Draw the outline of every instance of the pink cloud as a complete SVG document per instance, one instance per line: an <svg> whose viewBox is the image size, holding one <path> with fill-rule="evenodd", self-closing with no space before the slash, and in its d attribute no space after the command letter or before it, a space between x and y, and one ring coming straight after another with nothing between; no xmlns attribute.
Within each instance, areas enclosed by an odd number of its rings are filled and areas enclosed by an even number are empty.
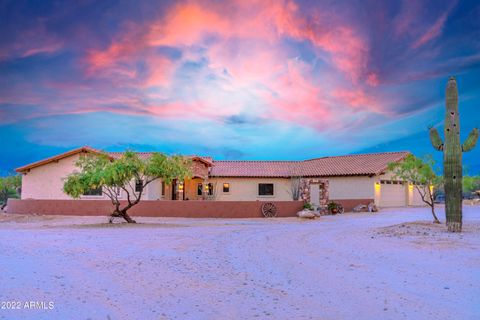
<svg viewBox="0 0 480 320"><path fill-rule="evenodd" d="M359 36L351 26L327 23L321 14L312 14L312 18L305 18L298 11L297 5L291 1L285 3L278 1L255 1L255 7L242 1L234 1L229 5L215 4L201 5L194 2L178 4L171 9L165 16L149 24L137 26L141 31L131 32L132 37L125 37L114 43L104 51L93 51L88 59L93 67L99 67L114 64L116 60L120 60L145 47L165 46L186 47L197 45L209 36L218 37L222 42L231 39L243 39L258 40L267 43L277 43L281 36L287 36L301 41L305 40L309 41L318 48L330 54L332 62L351 79L358 80L365 72L368 51L368 47L363 38Z"/></svg>
<svg viewBox="0 0 480 320"><path fill-rule="evenodd" d="M164 15L153 20L130 25L106 47L89 50L84 60L86 75L89 79L104 80L101 92L92 87L62 90L61 97L50 97L47 103L53 107L67 100L72 112L85 112L108 111L127 114L150 115L161 117L202 117L213 119L251 112L263 117L303 124L319 129L341 125L342 112L335 110L336 116L332 118L332 111L339 100L357 110L375 111L381 107L361 89L363 78L371 86L377 86L379 82L378 74L368 71L367 65L369 50L368 42L351 25L330 19L329 12L312 11L306 17L293 1L258 1L248 2L239 1L208 3L188 2L174 5ZM283 46L283 38L309 42L319 56L330 61L334 67L346 80L333 83L328 79L332 74L315 75L311 66L293 57ZM198 81L186 83L176 83L174 78L178 66L186 61L206 59L208 70L197 76ZM158 46L176 47L182 51L182 59L174 61L158 53ZM214 83L207 83L203 81L211 73L220 80ZM188 87L188 95L181 96L176 92L184 89L173 85ZM158 88L160 92L145 92L146 88ZM140 71L137 67L138 61L145 67Z"/></svg>
<svg viewBox="0 0 480 320"><path fill-rule="evenodd" d="M367 79L366 82L371 86L375 87L379 85L380 83L380 81L377 73L371 72L367 75Z"/></svg>
<svg viewBox="0 0 480 320"><path fill-rule="evenodd" d="M147 50L142 50L141 46L138 50L134 44L128 45L124 43L115 43L104 51L96 50L89 53L87 57L87 62L88 66L86 72L87 77L102 77L111 79L115 82L128 83L131 85L137 85L142 88L160 86L166 86L170 83L171 75L174 70L175 64L166 57L152 53ZM139 73L136 64L137 60L145 66L145 70Z"/></svg>
<svg viewBox="0 0 480 320"><path fill-rule="evenodd" d="M329 128L333 126L330 107L326 98L322 93L320 86L316 85L312 78L308 75L310 67L303 63L295 60L289 60L285 72L270 83L269 90L263 93L266 103L271 107L267 109L265 116L270 118L302 124L321 129Z"/></svg>
<svg viewBox="0 0 480 320"><path fill-rule="evenodd" d="M422 46L436 38L440 35L442 31L446 21L450 13L455 6L457 1L452 1L448 9L436 19L435 23L431 26L412 44L412 49L416 49Z"/></svg>
<svg viewBox="0 0 480 320"><path fill-rule="evenodd" d="M300 39L306 39L311 41L314 45L330 54L332 61L337 68L348 76L348 78L354 81L358 81L364 73L367 67L368 47L364 40L356 34L352 27L344 26L337 26L325 27L319 24L316 24L292 30L292 35ZM316 21L318 21L322 18L317 18Z"/></svg>
<svg viewBox="0 0 480 320"><path fill-rule="evenodd" d="M4 46L0 50L0 61L6 59L13 57L19 57L24 58L40 54L52 54L58 52L64 48L64 42L55 35L47 31L43 20L39 20L35 26L29 29L21 31L14 41Z"/></svg>
<svg viewBox="0 0 480 320"><path fill-rule="evenodd" d="M423 10L421 1L415 1L403 0L401 3L401 10L399 14L395 17L394 21L394 31L397 36L414 34L416 27L418 27L420 13Z"/></svg>
<svg viewBox="0 0 480 320"><path fill-rule="evenodd" d="M337 89L333 92L333 96L340 101L341 104L354 109L361 110L367 110L374 111L378 113L382 113L383 111L379 102L377 98L371 94L367 94L363 89L356 88L350 89L344 89L340 88L342 89Z"/></svg>
<svg viewBox="0 0 480 320"><path fill-rule="evenodd" d="M21 53L21 57L27 57L43 53L50 54L54 53L58 51L63 48L63 43L61 42L53 42L48 44L40 45L37 47L25 48L25 52Z"/></svg>
<svg viewBox="0 0 480 320"><path fill-rule="evenodd" d="M153 46L167 45L170 46L190 46L198 43L205 34L212 33L212 34L229 32L231 25L226 17L222 17L217 13L207 9L199 4L191 3L185 4L178 4L168 13L165 19L155 22L149 26L145 39L148 45Z"/></svg>
<svg viewBox="0 0 480 320"><path fill-rule="evenodd" d="M170 81L172 74L174 70L175 64L168 59L164 57L158 56L150 57L146 60L147 67L148 69L147 74L142 83L144 87L148 87L165 86L170 85Z"/></svg>
<svg viewBox="0 0 480 320"><path fill-rule="evenodd" d="M430 28L417 40L412 44L412 48L416 49L436 38L440 35L446 20L448 16L448 12L442 14Z"/></svg>

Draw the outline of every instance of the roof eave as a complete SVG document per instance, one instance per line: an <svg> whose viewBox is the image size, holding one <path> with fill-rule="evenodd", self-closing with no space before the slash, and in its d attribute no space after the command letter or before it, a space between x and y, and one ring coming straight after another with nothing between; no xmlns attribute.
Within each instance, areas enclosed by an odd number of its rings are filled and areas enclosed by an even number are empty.
<svg viewBox="0 0 480 320"><path fill-rule="evenodd" d="M212 167L213 165L213 163L201 157L197 156L191 158L194 162L195 160L201 162L205 164L209 167Z"/></svg>
<svg viewBox="0 0 480 320"><path fill-rule="evenodd" d="M391 161L397 163L404 160L407 156L411 154L412 153L408 151L404 151L405 154L401 157L395 161ZM375 173L375 175L379 175L384 174L388 171L388 165L386 165L380 170Z"/></svg>
<svg viewBox="0 0 480 320"><path fill-rule="evenodd" d="M94 149L87 146L82 146L84 147L77 148L58 155L41 160L37 161L21 167L16 168L15 171L19 173L23 173L27 172L32 169L44 165L66 158L79 153L106 154L109 158L114 159L111 156L99 150Z"/></svg>

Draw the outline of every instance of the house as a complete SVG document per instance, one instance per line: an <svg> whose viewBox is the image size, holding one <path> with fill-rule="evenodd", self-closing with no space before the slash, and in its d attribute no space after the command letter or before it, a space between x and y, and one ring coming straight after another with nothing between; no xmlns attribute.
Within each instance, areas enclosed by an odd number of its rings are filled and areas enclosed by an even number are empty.
<svg viewBox="0 0 480 320"><path fill-rule="evenodd" d="M348 207L363 203L375 202L379 207L391 207L423 204L412 187L403 182L392 178L392 174L387 169L388 163L401 161L409 152L385 152L379 153L327 157L298 161L218 161L208 157L188 156L192 161L192 177L184 181L174 181L168 185L159 180L147 186L144 200L197 200L236 201L268 200L287 201L295 199L295 190L308 191L308 198L303 198L317 205L321 202L322 195L331 200L340 202ZM63 191L63 179L76 170L75 162L84 154L96 155L104 152L88 147L82 147L55 156L32 163L16 169L22 176L22 199L71 199ZM85 194L81 199L105 199L100 190L92 190L89 194ZM123 154L118 152L105 152L113 161ZM139 156L145 158L153 153L139 152Z"/></svg>

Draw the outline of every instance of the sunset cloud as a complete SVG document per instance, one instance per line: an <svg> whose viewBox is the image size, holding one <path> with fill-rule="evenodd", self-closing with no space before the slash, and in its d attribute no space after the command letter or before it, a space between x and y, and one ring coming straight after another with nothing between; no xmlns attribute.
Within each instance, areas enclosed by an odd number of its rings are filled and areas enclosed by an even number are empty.
<svg viewBox="0 0 480 320"><path fill-rule="evenodd" d="M312 49L311 54L319 55L319 59L331 62L335 69L346 81L358 86L362 78L366 78L369 85L377 85L378 81L374 74L367 75L368 48L364 39L356 33L353 26L332 23L327 16L316 11L306 17L295 2L259 1L247 4L242 1L232 1L229 5L214 3L208 6L193 2L178 3L154 20L129 26L127 31L105 48L92 50L86 56L88 76L97 75L116 76L126 81L147 87L157 86L169 89L178 84L178 72L190 66L197 65L197 79L206 74L217 81L194 81L187 84L200 100L193 103L171 93L165 104L171 103L195 106L188 109L191 116L220 113L226 116L249 112L249 104L252 98L257 98L261 115L321 128L316 121L311 121L311 114L326 120L329 115L334 97L328 90L320 96L322 78L327 78L332 71L320 78L313 75L314 69L301 60L301 51L297 57L286 47L285 40L310 43ZM235 91L240 99L222 106L208 95L213 86L218 91ZM181 57L175 60L160 53L155 56L150 53L162 48L177 48L181 53ZM158 105L146 106L159 115L166 115L166 111L158 112ZM370 105L357 103L354 107L369 109ZM142 61L146 71L140 72L137 61ZM142 84L139 80L142 73L147 74Z"/></svg>
<svg viewBox="0 0 480 320"><path fill-rule="evenodd" d="M51 3L47 1L37 6L16 4L0 17L5 22L0 34L0 126L29 126L25 131L37 132L38 124L50 121L57 126L55 133L69 128L52 119L97 119L99 124L110 116L121 119L122 126L139 127L147 119L163 128L158 130L170 137L189 136L215 137L216 150L229 150L227 154L256 155L268 145L268 139L281 139L277 143L297 132L302 137L317 137L298 149L318 149L320 143L336 148L335 141L345 142L351 131L359 132L359 140L353 143L352 151L398 137L398 132L380 138L370 133L378 126L395 123L407 117L432 117L423 111L442 105L443 81L451 74L463 74L473 83L478 80L475 71L479 64L477 36L478 22L473 13L479 10L478 5L453 2L441 4L434 0L366 3L351 1L310 2L299 0L203 1L191 0L167 2L143 1L136 4L106 0L101 4L91 2ZM121 134L116 139L113 133L108 137L113 144L121 144Z"/></svg>
<svg viewBox="0 0 480 320"><path fill-rule="evenodd" d="M424 33L422 35L419 39L412 44L412 47L415 49L431 41L439 36L444 26L450 10L447 11L440 15L432 26L428 28L428 30Z"/></svg>

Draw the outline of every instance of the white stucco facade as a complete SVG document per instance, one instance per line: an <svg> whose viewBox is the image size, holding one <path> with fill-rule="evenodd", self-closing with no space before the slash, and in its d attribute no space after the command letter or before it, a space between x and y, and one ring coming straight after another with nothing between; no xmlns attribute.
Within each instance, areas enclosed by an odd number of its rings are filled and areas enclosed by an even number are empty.
<svg viewBox="0 0 480 320"><path fill-rule="evenodd" d="M285 201L292 200L291 184L291 180L286 178L230 178L227 177L223 178L210 178L209 181L214 185L216 193L215 200L222 201L241 201L264 200L272 200ZM272 196L260 195L258 193L260 183L272 183L274 187L274 193ZM228 182L230 191L228 192L223 192L223 184Z"/></svg>
<svg viewBox="0 0 480 320"><path fill-rule="evenodd" d="M76 168L75 163L79 158L79 154L68 157L33 168L22 174L22 188L21 199L70 199L72 198L63 192L63 188L64 178L75 171Z"/></svg>
<svg viewBox="0 0 480 320"><path fill-rule="evenodd" d="M329 199L333 200L352 199L374 199L374 186L376 181L376 177L360 176L349 176L347 177L325 177L329 182Z"/></svg>
<svg viewBox="0 0 480 320"><path fill-rule="evenodd" d="M149 184L144 191L143 200L150 200L200 200L204 199L219 201L288 201L293 200L292 183L291 178L267 177L256 178L235 176L231 177L223 176L206 177L210 174L206 166L202 177L197 176L183 181L177 181L175 189L170 185L163 185L160 179ZM351 204L353 199L363 203L373 200L378 207L396 206L415 206L423 205L416 189L398 180L389 172L378 175L344 175L311 177L329 181L328 191L330 200L348 200ZM22 199L72 199L62 191L65 178L77 170L75 163L81 155L92 150L84 148L41 161L19 169L22 174ZM262 195L259 191L259 184L273 184L273 195ZM81 196L82 199L108 199L103 195ZM205 187L211 185L215 188L212 196ZM250 166L259 166L256 162L246 162L241 165ZM222 162L223 166L235 165L235 162ZM120 198L125 198L125 192L120 191ZM228 184L228 190L224 190L224 184ZM201 163L196 163L197 166L205 166ZM131 182L133 189L135 184Z"/></svg>
<svg viewBox="0 0 480 320"><path fill-rule="evenodd" d="M33 168L22 174L22 188L21 199L55 199L62 200L71 199L73 198L63 192L63 186L65 178L69 175L78 170L75 164L81 154L76 154L68 157L64 158ZM149 184L144 191L143 199L148 200L159 200L162 198L161 193L161 180L156 180ZM104 195L83 195L80 199L96 199L100 200L109 199ZM121 199L125 196L125 192L119 190L119 198ZM131 186L134 187L133 181Z"/></svg>
<svg viewBox="0 0 480 320"><path fill-rule="evenodd" d="M257 200L262 201L269 200L288 201L293 199L291 178L259 178L215 177L208 180L215 188L213 200L220 201L248 201ZM22 181L22 199L72 199L63 192L63 183L65 178L76 170L75 163L80 156L78 154L36 167L23 174ZM382 201L382 189L389 188L389 185L380 185L380 181L392 179L391 173L375 176L321 177L329 181L329 200L337 200L372 199L379 207L386 206ZM171 186L165 186L165 195L162 195L162 185L161 180L156 180L147 186L143 198L147 200L170 200ZM398 196L405 199L402 205L418 206L423 204L415 189L405 184L405 194ZM274 184L274 195L259 195L259 187L261 183ZM189 193L189 199L201 199L195 196L196 184L192 182L192 188L184 191ZM106 196L82 196L82 199L106 199ZM229 191L224 193L223 186L224 182L229 184ZM120 195L121 199L125 193L121 191Z"/></svg>

